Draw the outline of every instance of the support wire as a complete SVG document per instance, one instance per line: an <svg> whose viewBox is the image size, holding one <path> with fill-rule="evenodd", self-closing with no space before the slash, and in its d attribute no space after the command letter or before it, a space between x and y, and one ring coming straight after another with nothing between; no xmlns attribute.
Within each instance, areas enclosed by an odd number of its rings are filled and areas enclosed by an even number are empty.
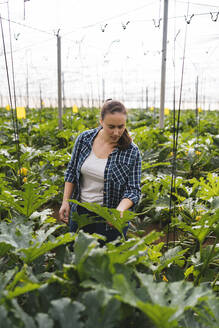
<svg viewBox="0 0 219 328"><path fill-rule="evenodd" d="M168 250L169 242L170 226L172 215L172 214L175 215L175 204L172 212L172 202L174 194L176 190L176 182L177 160L176 161L177 156L178 141L179 131L180 116L181 110L182 94L183 82L184 73L185 59L186 45L187 37L187 28L188 24L186 24L184 42L183 58L181 76L180 88L179 103L178 109L177 126L176 123L176 96L175 87L176 83L175 78L175 45L177 34L174 41L174 80L173 101L173 154L172 171L171 180L171 189L170 193L169 212L168 228L166 245L167 243L167 248ZM174 242L175 244L176 235L176 231L174 227ZM187 11L187 15L188 17L189 7L189 0L188 1Z"/></svg>
<svg viewBox="0 0 219 328"><path fill-rule="evenodd" d="M6 50L5 40L3 27L1 13L0 15L0 20L1 30L3 45L3 50L4 54L6 71L7 77L8 88L10 105L11 109L12 118L14 133L14 138L15 142L17 159L18 163L18 167L19 173L21 168L20 159L20 150L19 137L18 122L16 112L16 107L17 109L16 102L15 81L14 74L13 56L12 49L12 44L11 31L10 22L9 20L9 25L10 45L11 56L12 76L13 85L14 105L14 110L13 107L12 94L9 74L9 70L7 57ZM21 184L21 176L20 174L19 184ZM8 8L8 17L9 15L9 6Z"/></svg>

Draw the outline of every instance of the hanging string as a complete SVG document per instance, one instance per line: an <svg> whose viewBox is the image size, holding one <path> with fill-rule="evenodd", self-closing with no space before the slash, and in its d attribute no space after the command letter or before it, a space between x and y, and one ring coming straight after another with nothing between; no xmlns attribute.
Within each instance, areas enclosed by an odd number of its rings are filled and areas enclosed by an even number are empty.
<svg viewBox="0 0 219 328"><path fill-rule="evenodd" d="M20 172L21 165L20 164L20 151L19 134L18 121L16 111L17 107L16 94L15 80L14 63L13 57L12 40L11 25L10 18L10 14L9 5L7 2L8 17L9 35L10 45L10 49L11 55L10 53L11 60L12 76L13 88L14 100L15 118L15 139L17 151L17 155L19 172ZM21 180L21 176L20 174L20 178Z"/></svg>
<svg viewBox="0 0 219 328"><path fill-rule="evenodd" d="M187 34L187 28L188 24L186 24L184 42L183 59L182 64L181 79L180 86L179 105L178 110L177 125L176 127L175 120L176 122L175 107L175 76L175 58L174 59L174 97L173 102L174 100L173 123L173 163L172 168L171 187L171 191L169 209L169 215L170 217L168 221L167 245L167 249L168 248L169 244L169 239L170 225L172 214L172 201L175 190L176 173L177 167L177 160L176 162L178 144L179 128L180 119L181 107L182 97L183 79L184 75L185 57L186 48ZM189 0L188 0L187 12L187 16L188 18L189 6ZM175 241L175 236L176 232L174 229L174 243ZM175 42L176 40L176 36L174 41ZM174 210L174 215L175 213L175 208ZM174 51L174 56L175 56L175 52ZM174 42L174 46L175 48L175 44Z"/></svg>
<svg viewBox="0 0 219 328"><path fill-rule="evenodd" d="M184 43L183 57L182 66L181 76L180 89L179 103L178 112L177 126L176 135L176 143L175 148L176 146L176 153L177 151L178 145L179 127L180 119L181 109L182 95L183 81L184 75L185 57L186 48L187 34L188 24L186 24L185 32ZM189 4L190 0L188 0L187 13L187 18L188 16L189 8Z"/></svg>
<svg viewBox="0 0 219 328"><path fill-rule="evenodd" d="M155 19L153 19L154 25L156 28L160 28L160 24L162 19L161 16L161 0L160 0L159 7L159 14L158 18L159 16L157 23Z"/></svg>
<svg viewBox="0 0 219 328"><path fill-rule="evenodd" d="M172 212L172 203L173 195L175 191L176 173L176 91L175 93L176 85L176 67L175 63L176 55L176 39L179 33L179 31L176 35L176 22L175 20L174 27L174 36L175 34L174 42L173 57L174 77L173 99L173 141L172 152L173 156L172 163L171 184L170 194L169 209L169 216L168 225L167 238L166 243L168 249L169 243L170 225L172 214L175 216L175 205ZM174 11L176 11L176 0L174 2ZM174 245L175 243L175 226L174 228Z"/></svg>
<svg viewBox="0 0 219 328"><path fill-rule="evenodd" d="M199 93L199 79L197 75L196 84L196 143L197 147L199 145L199 141L200 127L199 111L198 103Z"/></svg>
<svg viewBox="0 0 219 328"><path fill-rule="evenodd" d="M18 124L16 112L16 99L15 88L14 73L13 58L12 49L11 34L11 30L9 25L10 41L11 54L12 68L13 79L14 93L14 102L15 106L13 110L13 107L12 94L10 82L9 72L7 56L6 51L5 40L3 26L1 14L0 15L1 31L3 43L3 50L4 54L6 71L7 77L8 88L10 105L11 109L12 119L14 132L14 136L16 148L16 152L19 172L21 167L20 162L20 147L19 143ZM20 177L19 181L21 184L21 174ZM9 10L8 13L9 15Z"/></svg>

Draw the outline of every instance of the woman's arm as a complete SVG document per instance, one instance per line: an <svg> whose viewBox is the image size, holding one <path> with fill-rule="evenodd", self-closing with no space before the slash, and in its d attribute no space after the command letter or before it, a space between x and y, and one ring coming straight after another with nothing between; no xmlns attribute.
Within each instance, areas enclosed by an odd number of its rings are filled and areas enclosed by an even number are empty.
<svg viewBox="0 0 219 328"><path fill-rule="evenodd" d="M74 186L74 184L70 182L65 182L64 190L63 201L61 207L59 211L59 216L61 221L65 222L67 224L69 220L70 208L70 206L68 200L70 199L73 192Z"/></svg>
<svg viewBox="0 0 219 328"><path fill-rule="evenodd" d="M81 133L76 139L72 152L71 158L68 164L65 174L65 182L63 200L59 213L60 220L68 224L70 211L70 206L68 201L71 197L75 186L76 178L76 174L77 162L80 154L80 150L81 144L83 137L83 133Z"/></svg>
<svg viewBox="0 0 219 328"><path fill-rule="evenodd" d="M135 160L132 164L129 172L128 179L121 201L124 199L128 199L129 201L133 203L132 205L136 206L140 198L141 193L141 189L140 185L141 181L141 156L139 150L137 149Z"/></svg>
<svg viewBox="0 0 219 328"><path fill-rule="evenodd" d="M123 198L117 207L117 210L121 211L120 212L120 216L123 217L123 212L127 210L133 206L134 204L132 200L131 202L131 200L127 198Z"/></svg>

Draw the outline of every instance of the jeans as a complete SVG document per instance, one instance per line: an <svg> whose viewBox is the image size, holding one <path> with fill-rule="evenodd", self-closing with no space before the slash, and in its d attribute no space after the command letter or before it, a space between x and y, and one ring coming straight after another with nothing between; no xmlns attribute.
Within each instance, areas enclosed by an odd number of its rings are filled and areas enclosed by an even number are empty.
<svg viewBox="0 0 219 328"><path fill-rule="evenodd" d="M120 232L116 229L112 227L111 227L106 223L100 223L96 222L88 225L81 229L85 232L91 233L89 234L96 233L102 235L106 237L106 241L104 243L114 241L117 237L121 236ZM86 214L91 217L95 217L98 220L104 221L102 220L105 220L100 217L97 217L97 214L94 213L89 211L85 208L78 205L77 208L77 212L79 215ZM70 221L70 225L69 223L71 233L72 232L76 232L76 231L78 227L77 223L71 220ZM125 237L128 229L128 223L127 226L123 229L123 233ZM99 242L103 245L103 240Z"/></svg>

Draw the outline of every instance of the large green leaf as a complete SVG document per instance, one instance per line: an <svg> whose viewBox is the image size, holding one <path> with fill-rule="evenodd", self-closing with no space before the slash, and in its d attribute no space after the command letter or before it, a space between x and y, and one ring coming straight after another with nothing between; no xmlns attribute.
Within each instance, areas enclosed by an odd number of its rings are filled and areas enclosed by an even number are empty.
<svg viewBox="0 0 219 328"><path fill-rule="evenodd" d="M73 241L76 237L76 235L74 235L71 233L67 233L64 235L62 235L56 238L53 242L51 241L46 242L42 244L38 243L35 244L35 245L25 249L23 248L19 251L25 255L20 257L25 263L29 264L39 257L45 254L55 248L61 245L69 243Z"/></svg>
<svg viewBox="0 0 219 328"><path fill-rule="evenodd" d="M125 303L129 304L134 307L138 308L146 314L157 328L161 328L178 327L176 320L171 320L172 315L176 312L177 309L166 306L154 303L144 302L137 296L135 291L130 285L124 276L120 274L116 274L113 278L114 283L113 286L119 293L116 297L121 301ZM156 290L153 291L156 293Z"/></svg>
<svg viewBox="0 0 219 328"><path fill-rule="evenodd" d="M123 229L127 226L127 222L131 220L137 215L132 212L128 211L123 212L123 217L121 217L120 211L119 211L115 209L110 209L106 207L104 207L98 204L92 203L81 203L75 200L69 200L85 208L90 211L95 213L99 216L103 218L109 223L113 225L121 234L123 237Z"/></svg>
<svg viewBox="0 0 219 328"><path fill-rule="evenodd" d="M181 267L183 266L185 262L185 259L184 254L189 250L187 249L182 250L181 246L177 246L177 247L172 248L165 252L163 256L160 257L159 263L156 268L156 266L151 266L156 272L160 273L164 270L163 269L170 266L170 264L174 264L174 263L180 266Z"/></svg>
<svg viewBox="0 0 219 328"><path fill-rule="evenodd" d="M177 309L176 314L175 312L174 318L179 318L182 314L187 308L192 308L201 302L204 298L207 299L213 295L210 289L204 285L198 287L194 287L193 283L182 281L184 280L171 283L162 282L158 283L154 282L151 278L151 276L139 273L136 273L142 285L142 286L146 288L151 300L154 304L158 304L162 306L169 306Z"/></svg>
<svg viewBox="0 0 219 328"><path fill-rule="evenodd" d="M37 313L37 314L35 318L36 323L37 321L37 327L40 328L53 328L54 326L54 321L50 318L48 314L44 313Z"/></svg>
<svg viewBox="0 0 219 328"><path fill-rule="evenodd" d="M0 273L0 295L3 295L3 293L6 288L6 287L10 282L13 278L13 276L17 273L18 269L16 266L14 269L6 271L6 273Z"/></svg>
<svg viewBox="0 0 219 328"><path fill-rule="evenodd" d="M35 323L33 318L24 311L15 299L11 300L12 308L13 315L15 319L14 321L15 321L18 327L31 328L37 328L36 324ZM15 325L14 325L15 327L17 326Z"/></svg>
<svg viewBox="0 0 219 328"><path fill-rule="evenodd" d="M59 325L59 327L64 328L80 328L84 327L84 325L80 320L81 312L85 309L84 305L76 301L71 302L71 299L67 298L60 298L60 299L52 301L51 306L49 310L49 314Z"/></svg>
<svg viewBox="0 0 219 328"><path fill-rule="evenodd" d="M91 217L86 214L79 215L77 212L74 212L72 216L72 220L76 222L77 222L78 228L77 232L78 231L85 226L86 226L93 223L94 223L98 221L96 219ZM99 219L98 222L99 223L100 223ZM105 220L101 221L101 222L105 222L103 221Z"/></svg>
<svg viewBox="0 0 219 328"><path fill-rule="evenodd" d="M32 223L28 223L28 221L26 224L17 222L5 223L7 222L1 222L0 227L1 232L0 237L0 243L4 243L4 247L5 249L6 245L10 245L11 248L15 248L16 249L29 247L32 240L33 228Z"/></svg>
<svg viewBox="0 0 219 328"><path fill-rule="evenodd" d="M28 282L28 283L22 285L24 286L20 286L16 287L13 291L10 291L8 292L6 297L9 299L12 299L17 297L17 296L25 294L25 293L39 289L42 286L39 284L33 283Z"/></svg>
<svg viewBox="0 0 219 328"><path fill-rule="evenodd" d="M28 277L29 272L28 268L25 264L19 272L17 267L13 270L7 271L4 276L2 273L0 289L1 301L2 302L4 302L6 298L7 299L12 299L18 296L26 293L40 288L41 284L40 284L34 279L36 281L31 281L31 278Z"/></svg>
<svg viewBox="0 0 219 328"><path fill-rule="evenodd" d="M12 324L10 320L9 321L8 313L5 307L4 306L0 305L0 328L12 328Z"/></svg>
<svg viewBox="0 0 219 328"><path fill-rule="evenodd" d="M4 203L5 207L11 208L23 215L28 217L45 203L53 196L57 194L57 186L50 186L46 188L42 191L42 186L35 182L28 182L24 184L24 190L14 190L10 192L6 190L0 196L0 201Z"/></svg>
<svg viewBox="0 0 219 328"><path fill-rule="evenodd" d="M176 309L166 306L162 306L158 304L142 303L144 302L138 301L136 305L139 309L140 309L150 318L154 325L158 328L175 328L179 327L177 321L172 319L173 314L175 313Z"/></svg>
<svg viewBox="0 0 219 328"><path fill-rule="evenodd" d="M106 289L99 289L84 293L81 301L82 301L85 306L85 310L84 315L86 319L85 322L85 327L88 328L110 328L119 327L120 317L121 319L120 305L119 301L114 298L110 295Z"/></svg>
<svg viewBox="0 0 219 328"><path fill-rule="evenodd" d="M98 246L97 237L95 238L94 233L92 236L88 234L81 231L80 231L75 241L74 247L75 257L75 262L77 270L81 278L82 279L88 276L90 274L85 269L83 265L85 261L90 254L93 249Z"/></svg>
<svg viewBox="0 0 219 328"><path fill-rule="evenodd" d="M6 242L0 242L0 257L1 257L8 253L11 248L12 250L12 246Z"/></svg>

